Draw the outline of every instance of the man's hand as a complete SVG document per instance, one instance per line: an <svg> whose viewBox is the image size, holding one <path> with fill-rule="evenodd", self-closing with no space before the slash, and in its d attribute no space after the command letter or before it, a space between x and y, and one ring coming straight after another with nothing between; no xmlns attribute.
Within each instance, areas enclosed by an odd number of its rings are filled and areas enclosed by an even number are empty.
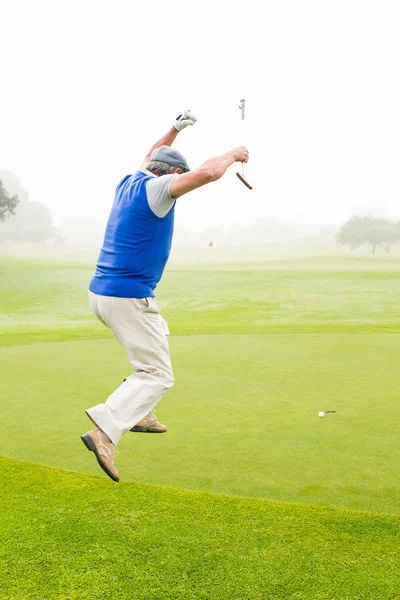
<svg viewBox="0 0 400 600"><path fill-rule="evenodd" d="M185 110L182 114L177 117L173 126L179 133L181 131L189 125L194 125L194 124L197 120L197 119L193 113L189 110Z"/></svg>
<svg viewBox="0 0 400 600"><path fill-rule="evenodd" d="M236 155L235 162L243 162L247 163L249 158L249 152L247 148L243 146L238 146L240 147L235 148L234 151Z"/></svg>

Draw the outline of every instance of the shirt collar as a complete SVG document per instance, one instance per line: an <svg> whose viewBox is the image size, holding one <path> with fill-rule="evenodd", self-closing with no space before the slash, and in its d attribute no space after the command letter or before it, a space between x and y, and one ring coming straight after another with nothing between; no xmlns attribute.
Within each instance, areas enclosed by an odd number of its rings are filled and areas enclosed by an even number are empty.
<svg viewBox="0 0 400 600"><path fill-rule="evenodd" d="M142 169L139 169L139 171L145 173L145 174L150 176L154 178L157 176L153 174L153 173L148 170L144 168L140 168Z"/></svg>

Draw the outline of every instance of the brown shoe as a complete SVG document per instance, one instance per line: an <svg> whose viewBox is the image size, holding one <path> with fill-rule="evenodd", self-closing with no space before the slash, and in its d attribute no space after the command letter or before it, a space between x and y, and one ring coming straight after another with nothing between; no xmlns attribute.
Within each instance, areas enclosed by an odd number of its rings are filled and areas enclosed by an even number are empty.
<svg viewBox="0 0 400 600"><path fill-rule="evenodd" d="M166 426L158 422L157 417L151 412L133 427L129 430L133 432L156 433L163 433L167 431Z"/></svg>
<svg viewBox="0 0 400 600"><path fill-rule="evenodd" d="M81 436L82 441L89 450L94 452L98 463L100 466L109 477L115 481L118 482L120 478L118 471L114 464L115 455L117 451L115 446L104 432L98 428L94 430L92 430Z"/></svg>

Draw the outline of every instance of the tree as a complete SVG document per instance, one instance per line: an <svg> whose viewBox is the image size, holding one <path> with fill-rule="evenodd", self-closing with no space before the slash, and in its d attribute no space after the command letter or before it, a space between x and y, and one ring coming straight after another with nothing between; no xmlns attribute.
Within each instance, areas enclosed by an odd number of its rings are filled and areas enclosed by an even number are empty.
<svg viewBox="0 0 400 600"><path fill-rule="evenodd" d="M14 174L8 171L0 171L0 180L5 182L6 187L14 196L10 197L7 191L3 202L2 200L4 188L1 183L0 192L0 242L7 240L17 241L42 242L53 239L56 233L52 223L52 218L48 207L41 203L36 201L29 201L29 196L27 190L21 187L20 179ZM18 204L18 210L15 209Z"/></svg>
<svg viewBox="0 0 400 600"><path fill-rule="evenodd" d="M15 210L19 202L19 199L17 195L10 196L4 186L2 180L0 180L0 222L3 222L7 218L15 214Z"/></svg>
<svg viewBox="0 0 400 600"><path fill-rule="evenodd" d="M44 242L55 237L56 231L52 224L52 220L50 212L47 206L39 202L34 201L30 201L25 203L21 204L16 214L4 226L0 227L0 240L10 240L18 242L22 241L27 242Z"/></svg>
<svg viewBox="0 0 400 600"><path fill-rule="evenodd" d="M400 241L400 227L398 223L391 223L391 224L372 227L368 230L367 235L369 244L372 248L372 253L375 253L377 247L383 249L387 253L389 253L391 246L396 243Z"/></svg>
<svg viewBox="0 0 400 600"><path fill-rule="evenodd" d="M376 248L380 248L388 253L392 245L400 241L400 223L384 218L375 218L371 216L355 216L342 225L335 237L338 242L342 244L349 245L352 249L356 249L361 246L367 244L372 247L372 253L375 254Z"/></svg>

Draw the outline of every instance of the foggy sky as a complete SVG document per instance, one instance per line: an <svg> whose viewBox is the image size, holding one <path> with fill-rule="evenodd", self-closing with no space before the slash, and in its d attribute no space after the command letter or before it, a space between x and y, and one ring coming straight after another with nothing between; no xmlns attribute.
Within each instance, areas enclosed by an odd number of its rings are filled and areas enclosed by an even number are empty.
<svg viewBox="0 0 400 600"><path fill-rule="evenodd" d="M118 180L137 169L150 146L171 126L175 116L188 107L199 117L196 125L180 134L175 144L186 156L191 167L244 142L251 152L245 175L255 187L250 193L235 176L236 165L219 181L178 200L177 224L193 230L208 226L227 226L232 223L249 224L263 216L287 221L337 223L358 212L399 217L400 111L399 51L400 4L394 0L284 0L263 3L262 12L257 2L138 2L118 0L45 1L1 0L0 70L2 81L0 100L0 168L16 173L30 193L30 199L47 203L56 221L75 215L105 220ZM245 132L241 131L238 103L243 96L247 102Z"/></svg>

